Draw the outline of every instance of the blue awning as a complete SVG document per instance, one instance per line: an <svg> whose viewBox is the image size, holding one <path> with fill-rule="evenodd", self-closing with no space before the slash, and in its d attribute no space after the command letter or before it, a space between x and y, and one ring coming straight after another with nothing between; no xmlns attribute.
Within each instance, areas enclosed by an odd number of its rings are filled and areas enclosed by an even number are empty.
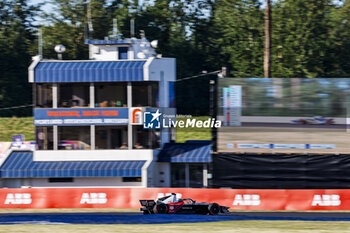
<svg viewBox="0 0 350 233"><path fill-rule="evenodd" d="M141 177L141 170L146 161L57 161L47 162L33 161L33 152L16 151L11 153L3 164L0 169L1 178L48 178L71 177Z"/></svg>
<svg viewBox="0 0 350 233"><path fill-rule="evenodd" d="M158 161L161 162L184 163L205 163L210 162L212 161L211 156L210 144L209 146L208 144L204 145L199 143L167 143L161 151L158 156Z"/></svg>
<svg viewBox="0 0 350 233"><path fill-rule="evenodd" d="M144 81L143 67L146 61L145 60L137 61L59 61L42 61L38 63L34 70L34 82L46 83L63 82L105 82L128 81Z"/></svg>

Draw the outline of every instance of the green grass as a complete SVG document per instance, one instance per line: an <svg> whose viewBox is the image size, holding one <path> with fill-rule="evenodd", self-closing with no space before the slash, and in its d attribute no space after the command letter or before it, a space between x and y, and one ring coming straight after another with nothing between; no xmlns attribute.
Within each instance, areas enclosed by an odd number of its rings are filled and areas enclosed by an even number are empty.
<svg viewBox="0 0 350 233"><path fill-rule="evenodd" d="M147 233L160 232L177 232L181 233L198 232L212 232L221 233L238 232L247 233L256 232L267 233L288 232L309 233L328 232L337 233L350 232L350 222L332 221L329 222L323 221L240 221L231 221L227 222L198 223L166 224L146 224L148 225L138 224L134 225L130 224L74 224L38 225L0 225L0 233L17 232L30 233L34 232L39 233L49 232L70 233L84 233L97 232L101 233L118 232L143 232ZM60 213L83 212L121 212L125 211L130 212L138 212L138 209L116 209L86 208L79 208L75 209L0 209L0 213Z"/></svg>
<svg viewBox="0 0 350 233"><path fill-rule="evenodd" d="M184 142L187 140L211 140L211 129L209 128L181 128L177 127L176 130L176 142ZM197 117L192 117L198 120L202 120L204 121L209 119L211 117L207 116L201 116ZM177 120L182 120L186 121L187 118L177 118Z"/></svg>
<svg viewBox="0 0 350 233"><path fill-rule="evenodd" d="M292 232L313 233L324 232L341 233L350 231L350 226L349 222L320 222L288 221L234 221L230 222L199 223L185 224L163 224L131 225L127 224L101 225L50 225L0 225L0 232L17 232L30 233L34 232L38 233L49 232L72 233L84 233L97 232L101 233L118 232L130 232L137 233L142 232L146 233L163 232L177 232L181 233L196 232L200 233L205 232L228 233L233 232L249 233L256 232L263 233Z"/></svg>
<svg viewBox="0 0 350 233"><path fill-rule="evenodd" d="M0 141L12 141L12 136L15 135L24 134L25 136L25 140L28 141L35 141L34 132L33 117L23 117L21 118L13 117L11 118L0 118Z"/></svg>
<svg viewBox="0 0 350 233"><path fill-rule="evenodd" d="M0 118L0 141L12 141L12 136L14 135L25 134L25 141L35 141L34 132L33 117L23 117L21 118L13 117L11 118ZM176 128L176 142L184 142L187 140L211 140L211 132L209 128ZM194 117L197 119L206 120L210 117L207 116L200 117ZM186 118L178 118L184 120Z"/></svg>

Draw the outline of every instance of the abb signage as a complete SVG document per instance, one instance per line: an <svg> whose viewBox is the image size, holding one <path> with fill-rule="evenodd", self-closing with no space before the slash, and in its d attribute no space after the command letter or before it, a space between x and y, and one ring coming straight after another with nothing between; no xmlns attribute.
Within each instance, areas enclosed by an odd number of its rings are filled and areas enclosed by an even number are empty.
<svg viewBox="0 0 350 233"><path fill-rule="evenodd" d="M235 206L259 206L260 204L260 195L254 194L236 194L232 205Z"/></svg>
<svg viewBox="0 0 350 233"><path fill-rule="evenodd" d="M83 193L81 199L80 204L103 204L107 203L107 194L105 193Z"/></svg>
<svg viewBox="0 0 350 233"><path fill-rule="evenodd" d="M314 195L313 201L312 202L312 206L340 206L341 204L340 196L338 195Z"/></svg>
<svg viewBox="0 0 350 233"><path fill-rule="evenodd" d="M0 208L140 208L139 200L144 199L155 199L166 196L172 193L176 193L176 198L191 198L199 202L215 202L221 205L227 206L232 209L263 210L350 210L350 190L245 190L223 189L203 189L181 188L32 188L28 189L0 189Z"/></svg>
<svg viewBox="0 0 350 233"><path fill-rule="evenodd" d="M14 204L14 205L25 204L30 204L32 203L31 194L29 193L8 193L4 202L5 205Z"/></svg>

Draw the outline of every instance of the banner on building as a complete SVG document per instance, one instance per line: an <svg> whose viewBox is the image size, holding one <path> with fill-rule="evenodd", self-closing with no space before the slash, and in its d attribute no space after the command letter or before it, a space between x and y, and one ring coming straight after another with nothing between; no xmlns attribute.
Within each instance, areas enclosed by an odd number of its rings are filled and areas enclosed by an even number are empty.
<svg viewBox="0 0 350 233"><path fill-rule="evenodd" d="M72 108L68 109L34 109L34 124L37 126L66 125L126 125L129 123L128 108Z"/></svg>

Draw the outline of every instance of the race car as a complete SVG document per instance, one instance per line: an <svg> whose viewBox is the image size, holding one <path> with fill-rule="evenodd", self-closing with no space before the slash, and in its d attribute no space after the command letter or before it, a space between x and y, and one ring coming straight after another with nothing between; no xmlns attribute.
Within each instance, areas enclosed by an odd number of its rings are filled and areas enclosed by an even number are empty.
<svg viewBox="0 0 350 233"><path fill-rule="evenodd" d="M311 125L329 125L334 124L334 120L330 118L328 119L322 116L316 116L312 118L308 118L293 120L292 122L293 124L304 125L306 124Z"/></svg>
<svg viewBox="0 0 350 233"><path fill-rule="evenodd" d="M185 214L208 215L215 215L228 213L229 207L221 206L216 203L196 203L196 201L189 198L181 199L177 199L175 193L171 193L173 194L158 199L157 201L151 200L140 200L141 206L140 210L145 214Z"/></svg>

